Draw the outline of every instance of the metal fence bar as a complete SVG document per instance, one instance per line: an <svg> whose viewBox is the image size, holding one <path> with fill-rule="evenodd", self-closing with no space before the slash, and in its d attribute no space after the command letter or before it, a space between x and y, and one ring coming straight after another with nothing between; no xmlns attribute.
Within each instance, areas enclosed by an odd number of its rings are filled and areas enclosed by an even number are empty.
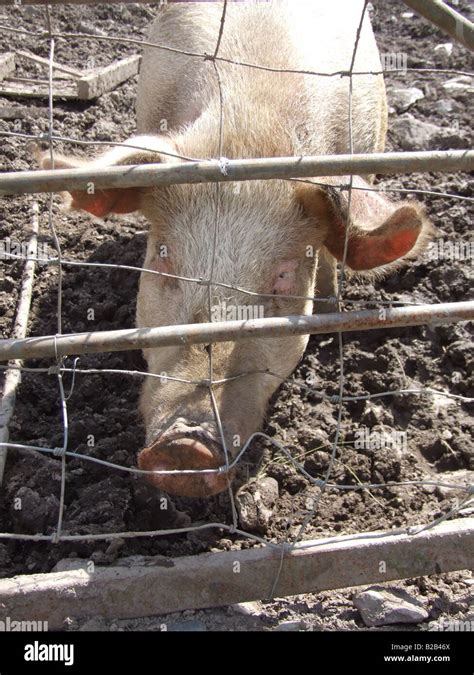
<svg viewBox="0 0 474 675"><path fill-rule="evenodd" d="M402 0L405 4L439 28L449 36L469 49L474 51L474 24L461 14L450 7L446 3L439 0Z"/></svg>
<svg viewBox="0 0 474 675"><path fill-rule="evenodd" d="M149 328L102 331L65 335L31 337L20 340L8 339L0 341L0 360L48 357L150 348L231 341L249 338L278 337L292 335L319 334L412 326L426 324L438 325L474 319L474 301L468 301L433 305L420 305L385 309L383 318L380 310L367 310L317 315L300 315L236 321L189 324Z"/></svg>
<svg viewBox="0 0 474 675"><path fill-rule="evenodd" d="M104 167L15 172L0 175L0 195L75 190L85 190L93 183L94 189L157 186L171 184L198 183L306 177L377 174L387 174L435 171L474 171L474 150L451 150L442 151L335 155L225 160L212 160L166 164L147 164Z"/></svg>
<svg viewBox="0 0 474 675"><path fill-rule="evenodd" d="M202 158L194 158L167 151L158 152L157 149L131 145L130 143L120 142L91 141L54 134L50 137L52 141L60 141L82 146L105 147L121 147L134 148L166 155L187 161L196 162L206 161ZM460 195L449 192L416 188L404 188L390 187L383 185L375 187L353 185L351 190L360 190L374 192L393 193L413 195L419 194L437 197L443 197L468 201L474 201L474 197L470 197L466 195ZM0 137L21 138L35 141L39 141L39 136L35 134L5 131L0 131ZM284 180L306 183L311 183L324 186L325 184L306 178L289 178ZM340 184L332 183L332 187L336 189L340 188L343 189L348 185L343 183Z"/></svg>
<svg viewBox="0 0 474 675"><path fill-rule="evenodd" d="M168 565L140 565L135 562L109 567L96 567L93 574L87 571L87 561L73 561L63 570L47 574L28 574L0 581L0 618L48 620L50 629L63 629L66 617L82 618L93 614L109 618L131 618L192 609L230 605L240 602L267 598L265 591L269 588L280 565L282 551L285 555L285 564L281 570L275 590L277 597L369 584L442 573L469 568L474 556L474 518L466 518L443 523L418 534L410 528L399 534L390 531L369 533L356 538L350 535L338 537L336 541L327 538L296 543L291 549L286 545L273 545L237 551L228 551L173 558ZM390 561L385 570L380 567L380 560ZM239 563L240 574L234 574L235 562Z"/></svg>

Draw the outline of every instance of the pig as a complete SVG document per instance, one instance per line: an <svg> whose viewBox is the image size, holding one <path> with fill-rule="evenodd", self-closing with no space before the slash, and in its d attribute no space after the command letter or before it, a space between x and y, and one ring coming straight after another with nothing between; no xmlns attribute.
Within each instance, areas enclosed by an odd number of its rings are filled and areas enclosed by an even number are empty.
<svg viewBox="0 0 474 675"><path fill-rule="evenodd" d="M313 313L312 295L324 297L336 294L336 269L344 254L344 242L347 234L346 266L358 274L382 274L396 270L401 263L417 255L428 240L431 226L420 203L392 201L378 191L353 190L350 213L348 191L336 188L349 177L322 177L305 183L286 180L262 180L213 184L195 184L73 192L67 196L68 205L98 217L140 211L150 222L144 268L163 274L141 273L137 305L137 326L141 328L210 321L208 286L191 283L167 275L208 279L212 269L212 281L254 291L258 298L221 286L211 286L212 309L221 305L251 309L257 303L266 318ZM144 49L136 99L137 136L90 162L56 154L55 167L131 165L160 162L167 164L184 162L183 158L249 158L349 153L349 77L273 72L213 60L223 7L220 2L166 4L159 9L147 41L175 49L210 55L204 59L150 47ZM262 425L269 400L281 382L265 370L287 379L303 356L309 336L285 336L269 339L256 338L212 345L212 378L225 381L213 386L214 408L209 388L209 346L186 345L144 350L149 372L191 380L194 384L146 377L139 406L146 426L146 447L138 453L138 464L152 484L169 494L190 497L207 497L229 488L234 472L226 470L249 438ZM219 57L276 68L328 73L349 69L363 6L362 0L289 1L228 3ZM382 75L355 75L353 79L352 120L354 153L383 152L387 128L387 105ZM380 59L368 16L364 17L354 71L381 71ZM370 187L373 176L354 176L354 188ZM216 68L221 80L223 107L222 147L219 142L221 104ZM213 246L217 198L219 202L215 250ZM330 306L315 302L315 311L327 311ZM46 156L42 167L51 166Z"/></svg>

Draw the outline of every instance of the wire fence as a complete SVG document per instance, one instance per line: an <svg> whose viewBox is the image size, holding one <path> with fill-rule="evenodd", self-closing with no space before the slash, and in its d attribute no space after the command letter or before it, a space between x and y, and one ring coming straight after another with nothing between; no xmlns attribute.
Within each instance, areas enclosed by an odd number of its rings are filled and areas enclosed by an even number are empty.
<svg viewBox="0 0 474 675"><path fill-rule="evenodd" d="M56 32L53 27L51 6L44 6L44 30L31 31L5 26L0 29L49 41L48 72L49 97L48 106L48 132L39 136L5 131L3 135L40 141L48 145L51 168L55 166L55 142L62 141L79 145L125 145L82 140L56 135L54 124L54 85L55 51L58 40L77 39L116 41L131 45L175 52L193 59L204 59L216 81L220 106L217 158L192 158L177 154L172 156L182 161L179 167L206 160L213 163L213 176L207 179L215 182L215 203L214 226L209 241L212 252L210 268L206 277L188 277L125 265L87 262L68 259L63 254L54 220L53 192L49 193L47 215L50 235L55 247L55 257L44 259L29 250L27 257L27 266L36 261L53 266L58 270L56 335L51 336L50 351L55 355L53 367L28 367L11 351L5 353L4 359L17 358L1 368L8 373L23 373L55 376L59 390L63 428L63 443L58 447L33 446L1 439L0 448L5 460L7 448L13 451L23 450L52 455L60 460L61 472L59 508L57 524L53 534L34 534L0 533L0 539L45 541L52 542L106 540L121 538L166 536L198 530L218 528L270 546L281 545L281 569L287 551L300 540L317 513L322 496L329 491L365 491L386 488L417 488L436 486L463 492L465 497L439 518L418 528L400 528L391 532L421 532L474 504L474 484L419 480L368 484L359 481L355 486L331 482L340 447L345 403L382 397L411 395L428 396L440 394L462 403L473 403L473 398L427 387L408 387L376 393L352 396L345 393L346 381L343 332L336 329L339 357L339 374L336 394L329 395L299 381L293 381L296 386L335 406L337 417L328 466L322 479L312 477L300 461L278 440L262 432L256 432L248 438L235 457L228 448L216 396L216 389L233 380L259 374L284 382L286 378L276 372L251 370L226 378L216 379L212 337L209 341L207 379L193 380L168 374L117 369L80 368L76 357L73 367L66 365L64 354L69 352L57 349L63 338L63 267L116 269L171 278L183 283L204 286L207 290L208 321L212 323L212 288L219 287L254 297L267 297L253 289L215 281L214 276L221 221L221 180L246 180L245 174L238 178L230 166L234 163L224 157L225 94L220 68L225 63L243 68L265 70L271 78L273 73L288 73L349 79L348 120L349 155L354 156L353 109L353 78L363 74L379 74L385 71L354 72L362 27L368 4L365 0L354 41L351 63L348 69L329 73L273 67L230 59L219 54L225 29L228 0L223 0L219 30L214 51L203 54L164 46L137 39L76 33ZM139 378L159 378L161 382L171 381L186 386L200 386L207 390L224 454L224 464L216 469L172 470L151 471L120 465L72 451L68 440L69 426L68 401L74 390L76 378L98 373L107 376ZM156 473L162 475L224 474L227 478L227 487L231 508L231 523L210 523L182 528L80 535L63 533L67 463L69 457L118 471L141 475ZM296 536L292 534L294 521L288 523L284 540L275 544L260 536L239 529L238 514L229 477L256 438L264 439L319 492L304 515ZM406 305L414 309L426 303L376 299L365 302L344 298L349 231L347 227L336 296L311 296L311 301L328 303L338 312L351 305L389 306ZM350 164L343 169L348 179L330 185L333 189L347 192L349 215L354 190L425 194L431 196L473 201L471 197L439 191L373 187L362 188L354 183ZM4 193L36 191L42 187L38 184L18 183L16 189L5 175ZM465 303L465 313L453 311L447 321L465 320L473 316L473 303ZM420 74L459 73L471 75L463 70L411 69ZM457 168L468 168L468 152L459 151ZM27 345L20 334L16 333L7 348L13 350L17 344ZM71 389L65 392L64 374L72 374ZM3 421L6 428L12 413L12 405ZM284 180L305 181L297 175L289 175ZM309 299L304 296L277 295L277 297ZM161 149L146 147L146 151L163 153ZM105 187L111 179L109 174L99 187ZM4 254L12 259L25 257L20 255ZM173 177L167 176L163 182L173 183ZM270 597L278 582L279 573L275 579ZM437 306L433 306L431 320L435 316ZM103 345L96 351L108 351ZM29 358L26 350L20 358ZM398 325L411 325L408 320Z"/></svg>

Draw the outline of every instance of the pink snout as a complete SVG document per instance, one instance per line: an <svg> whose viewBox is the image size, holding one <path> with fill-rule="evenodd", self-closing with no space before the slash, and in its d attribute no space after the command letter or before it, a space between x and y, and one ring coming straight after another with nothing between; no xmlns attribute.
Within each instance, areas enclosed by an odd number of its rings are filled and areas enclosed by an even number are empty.
<svg viewBox="0 0 474 675"><path fill-rule="evenodd" d="M168 441L159 439L149 447L143 449L138 456L138 465L140 469L150 471L175 470L201 470L217 469L225 463L223 452L218 445L210 441L205 444L199 440L187 437L179 437ZM153 485L170 494L187 497L207 497L224 491L233 477L233 471L226 473L166 474L150 474L146 476L146 480Z"/></svg>

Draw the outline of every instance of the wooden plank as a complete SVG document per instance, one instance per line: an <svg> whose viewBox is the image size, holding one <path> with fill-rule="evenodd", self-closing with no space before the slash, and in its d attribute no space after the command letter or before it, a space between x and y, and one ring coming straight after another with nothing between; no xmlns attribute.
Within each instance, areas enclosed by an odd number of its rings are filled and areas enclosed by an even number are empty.
<svg viewBox="0 0 474 675"><path fill-rule="evenodd" d="M53 62L53 69L71 77L78 78L83 76L84 72L78 69L65 65ZM16 53L18 56L27 60L49 67L49 59L31 53L23 50L17 50Z"/></svg>
<svg viewBox="0 0 474 675"><path fill-rule="evenodd" d="M24 97L49 98L49 88L48 84L37 83L26 84L18 78L7 78L0 86L0 96ZM64 81L59 84L56 80L53 89L53 97L60 98L72 99L77 98L77 90L74 82Z"/></svg>
<svg viewBox="0 0 474 675"><path fill-rule="evenodd" d="M74 81L58 82L57 77L53 84L53 95L60 98L88 100L96 98L105 92L113 90L116 86L139 72L140 55L133 55L110 65L85 74L79 70L56 64L56 69L64 76L70 77L74 76ZM44 79L24 77L6 77L14 68L14 54L7 54L4 85L0 89L0 94L7 96L18 96L47 98L49 94L49 82ZM48 60L26 52L20 51L16 53L21 56L45 65L48 64ZM0 80L1 76L1 60L0 62Z"/></svg>
<svg viewBox="0 0 474 675"><path fill-rule="evenodd" d="M12 73L15 69L15 54L12 52L7 52L7 53L0 55L0 81Z"/></svg>
<svg viewBox="0 0 474 675"><path fill-rule="evenodd" d="M49 80L34 77L20 76L13 76L8 78L8 82L11 83L17 84L23 83L37 85L35 84L42 85L49 85Z"/></svg>
<svg viewBox="0 0 474 675"><path fill-rule="evenodd" d="M153 564L107 567L89 567L46 574L23 575L0 581L0 618L15 620L47 620L51 630L63 628L66 617L101 616L107 618L128 618L210 607L224 606L268 597L279 571L281 559L281 549L278 545L237 551L213 553L177 558L156 557ZM460 570L469 569L474 558L474 517L445 522L417 534L370 533L366 535L342 536L335 540L316 540L297 544L292 550L286 550L274 597L365 585Z"/></svg>
<svg viewBox="0 0 474 675"><path fill-rule="evenodd" d="M138 73L140 59L140 55L133 55L103 68L97 70L80 78L77 82L77 95L80 100L88 100L96 98L102 94L112 90L120 84Z"/></svg>

